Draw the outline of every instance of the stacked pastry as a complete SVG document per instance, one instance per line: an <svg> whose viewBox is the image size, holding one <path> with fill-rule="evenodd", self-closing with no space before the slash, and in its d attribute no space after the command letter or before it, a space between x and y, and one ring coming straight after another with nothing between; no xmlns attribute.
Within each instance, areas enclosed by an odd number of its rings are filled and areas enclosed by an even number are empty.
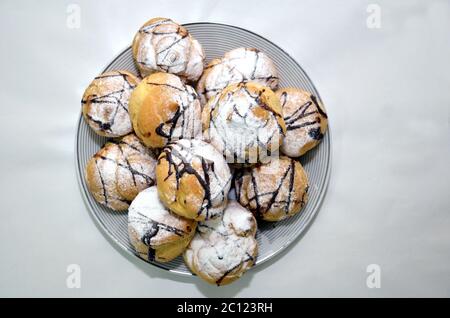
<svg viewBox="0 0 450 318"><path fill-rule="evenodd" d="M298 88L278 88L280 77L274 63L269 56L255 48L237 48L204 66L205 55L201 44L182 26L167 18L154 18L143 25L134 37L132 51L140 76L122 70L112 71L97 76L87 88L82 99L82 114L94 133L111 138L89 161L86 168L86 182L93 198L114 211L128 211L128 230L130 241L138 256L150 261L167 262L182 254L186 264L196 275L213 284L222 285L235 281L256 262L258 247L256 239L257 221L279 221L299 213L308 201L308 176L297 158L318 145L327 130L327 115L320 101L310 93ZM234 187L237 200L229 200L229 192Z"/></svg>

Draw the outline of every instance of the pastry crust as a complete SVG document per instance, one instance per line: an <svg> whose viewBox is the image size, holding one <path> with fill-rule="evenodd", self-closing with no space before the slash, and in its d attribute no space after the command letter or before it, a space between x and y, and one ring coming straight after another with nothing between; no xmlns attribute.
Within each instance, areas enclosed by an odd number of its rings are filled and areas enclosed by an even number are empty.
<svg viewBox="0 0 450 318"><path fill-rule="evenodd" d="M97 152L89 161L86 167L86 181L89 191L97 202L117 211L122 211L127 209L130 202L120 195L117 189L116 177L116 173L121 154L120 150L118 145L113 143L107 143L104 147Z"/></svg>
<svg viewBox="0 0 450 318"><path fill-rule="evenodd" d="M238 171L235 176L235 186L237 198L240 203L251 211L258 217L267 221L279 221L299 213L306 203L308 199L308 179L305 171L299 162L287 157L283 156L279 158L273 158L270 163L251 168Z"/></svg>
<svg viewBox="0 0 450 318"><path fill-rule="evenodd" d="M200 140L190 140L184 139L170 144L164 148L158 159L156 170L157 183L159 196L163 204L173 212L190 219L201 220L220 217L227 203L227 198L231 183L232 176L228 166L222 155L215 150L212 146Z"/></svg>
<svg viewBox="0 0 450 318"><path fill-rule="evenodd" d="M143 76L158 72L165 72L175 74L189 81L195 81L199 78L203 71L203 66L205 55L202 47L198 41L190 35L187 29L171 20L166 18L153 18L144 24L135 35L132 46L132 52L137 66Z"/></svg>
<svg viewBox="0 0 450 318"><path fill-rule="evenodd" d="M192 87L183 83L180 78L172 74L164 73L155 73L143 79L133 92L130 99L130 114L134 130L138 136L146 146L153 148L163 148L168 142L186 138L190 139L201 133L201 106L196 93Z"/></svg>
<svg viewBox="0 0 450 318"><path fill-rule="evenodd" d="M204 139L209 142L220 152L225 156L228 162L237 166L248 166L263 162L269 157L276 154L283 140L286 130L284 121L282 117L281 106L279 100L271 89L254 82L233 84L227 87L219 94L214 97L205 105L202 113L203 135Z"/></svg>
<svg viewBox="0 0 450 318"><path fill-rule="evenodd" d="M291 157L299 157L319 144L327 130L328 120L326 112L319 100L315 96L308 92L298 88L282 88L275 93L280 100L286 125L287 132L283 143L281 149L283 153Z"/></svg>
<svg viewBox="0 0 450 318"><path fill-rule="evenodd" d="M89 161L86 167L86 181L89 191L97 202L117 211L123 211L127 209L130 203L140 191L155 184L156 179L155 175L156 155L144 146L134 134L129 134L121 139L108 141Z"/></svg>
<svg viewBox="0 0 450 318"><path fill-rule="evenodd" d="M129 134L121 139L118 143L122 156L120 157L119 164L116 171L116 179L118 192L128 201L132 201L137 196L139 192L151 186L155 185L156 181L155 169L157 160L156 161L157 156L155 152L144 146L135 134Z"/></svg>
<svg viewBox="0 0 450 318"><path fill-rule="evenodd" d="M139 78L127 71L109 71L98 76L92 81L85 91L82 100L82 111L84 119L93 130L99 135L109 137L118 137L126 135L132 131L131 122L128 113L128 101L132 91L140 81Z"/></svg>
<svg viewBox="0 0 450 318"><path fill-rule="evenodd" d="M251 212L242 207L235 201L231 201L225 210L223 216L220 218L198 223L198 228L196 234L183 255L185 262L192 272L209 283L218 285L219 286L228 284L240 278L254 263L256 259L258 251L258 246L255 238L257 226L256 221Z"/></svg>
<svg viewBox="0 0 450 318"><path fill-rule="evenodd" d="M186 219L175 214L166 209L159 201L156 187L150 187L140 192L133 201L130 206L128 216L128 230L130 241L134 248L137 255L142 258L149 261L167 262L175 258L183 252L195 233L196 225L195 221Z"/></svg>
<svg viewBox="0 0 450 318"><path fill-rule="evenodd" d="M213 60L206 66L204 71L196 86L197 91L199 94L202 104L205 104L209 99L217 94L228 85L236 83L253 81L273 89L277 89L279 81L278 73L272 60L264 53L254 48L245 48L241 47L228 52L222 58Z"/></svg>

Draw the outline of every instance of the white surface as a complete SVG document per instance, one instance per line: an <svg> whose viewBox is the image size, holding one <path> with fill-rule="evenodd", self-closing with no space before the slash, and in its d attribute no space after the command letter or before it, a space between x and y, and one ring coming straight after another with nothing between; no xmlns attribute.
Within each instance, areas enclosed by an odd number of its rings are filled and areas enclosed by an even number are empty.
<svg viewBox="0 0 450 318"><path fill-rule="evenodd" d="M381 29L366 28L367 1L269 1L263 6L260 1L134 1L81 1L81 28L72 30L66 27L68 1L2 1L0 5L0 27L2 31L0 110L0 142L2 146L0 188L2 200L0 231L0 296L181 296L450 296L450 201L449 197L450 1L377 1L381 7ZM207 285L197 279L178 277L121 254L105 238L94 224L83 203L76 179L74 160L74 140L82 93L86 85L115 56L130 43L135 32L144 21L155 16L168 16L182 23L204 21L228 23L246 28L266 37L282 47L299 62L313 80L328 109L333 136L333 164L329 189L319 215L305 236L277 259L253 270L236 283L222 288ZM366 266L373 263L381 265L381 289L369 289L366 285ZM81 289L66 288L67 266L73 263L81 265Z"/></svg>

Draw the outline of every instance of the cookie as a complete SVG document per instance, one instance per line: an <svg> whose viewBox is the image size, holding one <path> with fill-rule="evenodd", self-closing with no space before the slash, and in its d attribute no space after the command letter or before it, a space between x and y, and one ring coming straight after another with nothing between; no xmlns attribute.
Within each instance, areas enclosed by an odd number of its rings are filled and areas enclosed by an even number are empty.
<svg viewBox="0 0 450 318"><path fill-rule="evenodd" d="M226 53L222 58L212 60L207 66L197 84L196 89L204 105L209 99L217 94L227 86L236 83L253 81L273 89L278 87L279 80L277 71L274 63L265 53L253 48L238 48Z"/></svg>
<svg viewBox="0 0 450 318"><path fill-rule="evenodd" d="M256 167L241 170L236 172L235 179L235 186L237 199L242 205L250 210L258 217L267 221L279 221L296 214L299 213L306 203L308 198L308 179L306 173L300 163L293 159L283 156L279 158L273 158L268 164L264 164Z"/></svg>
<svg viewBox="0 0 450 318"><path fill-rule="evenodd" d="M195 221L186 219L175 214L166 209L159 201L156 187L150 187L140 192L132 202L129 208L128 219L128 231L130 241L134 248L137 255L142 258L149 261L167 262L175 258L183 252L195 233L196 225Z"/></svg>
<svg viewBox="0 0 450 318"><path fill-rule="evenodd" d="M190 35L187 29L171 20L166 18L153 18L143 25L136 34L133 41L132 48L133 56L140 71L143 77L156 72L165 72L175 74L189 81L195 81L199 78L203 71L203 66L205 55L202 47L196 39Z"/></svg>
<svg viewBox="0 0 450 318"><path fill-rule="evenodd" d="M317 97L306 91L296 88L284 88L277 91L276 94L280 100L283 111L283 115L287 130L285 138L281 148L283 153L291 157L297 157L302 155L316 146L322 139L327 129L328 121L327 115L322 105Z"/></svg>
<svg viewBox="0 0 450 318"><path fill-rule="evenodd" d="M112 137L120 137L132 132L132 127L128 111L128 102L131 93L139 81L138 77L126 71L109 71L98 76L93 80L85 91L82 100L82 112L85 120L95 133L101 136Z"/></svg>
<svg viewBox="0 0 450 318"><path fill-rule="evenodd" d="M254 263L256 259L258 251L258 246L255 238L257 226L256 221L251 212L242 207L235 201L231 201L220 218L198 223L198 227L197 232L183 255L186 264L190 269L194 273L209 283L219 285L226 285L240 278Z"/></svg>
<svg viewBox="0 0 450 318"><path fill-rule="evenodd" d="M158 159L156 170L157 184L159 196L164 205L175 213L190 219L203 220L218 217L221 215L227 203L227 198L231 183L232 176L229 168L223 156L212 146L200 140L193 140L183 139L168 145L163 150Z"/></svg>

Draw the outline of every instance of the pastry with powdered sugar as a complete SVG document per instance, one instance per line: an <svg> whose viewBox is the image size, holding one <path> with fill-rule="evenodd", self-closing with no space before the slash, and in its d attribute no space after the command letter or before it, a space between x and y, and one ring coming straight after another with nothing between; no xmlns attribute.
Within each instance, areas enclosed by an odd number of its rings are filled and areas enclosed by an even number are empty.
<svg viewBox="0 0 450 318"><path fill-rule="evenodd" d="M277 70L273 62L268 55L255 48L248 48L241 47L232 50L226 53L222 58L213 60L206 66L202 75L197 84L196 89L204 105L209 99L217 94L227 86L234 83L247 82L252 81L274 89L278 88L279 79Z"/></svg>
<svg viewBox="0 0 450 318"><path fill-rule="evenodd" d="M168 144L162 151L158 159L156 170L157 185L159 196L163 204L173 212L190 219L202 220L220 217L227 204L227 199L232 177L229 167L222 155L212 146L200 140L195 139L191 140L183 139L176 142Z"/></svg>
<svg viewBox="0 0 450 318"><path fill-rule="evenodd" d="M235 175L235 187L237 199L242 205L254 213L257 217L267 221L279 221L296 214L300 212L306 203L308 198L308 179L305 171L299 162L288 157L282 156L278 158L272 158L269 163L250 168L237 171Z"/></svg>
<svg viewBox="0 0 450 318"><path fill-rule="evenodd" d="M228 284L240 278L254 263L256 259L258 251L258 245L255 237L257 228L257 224L255 219L251 212L241 206L235 201L230 201L222 216L220 218L198 223L197 232L183 255L185 262L192 272L211 284L215 284L219 286Z"/></svg>
<svg viewBox="0 0 450 318"><path fill-rule="evenodd" d="M162 148L169 142L185 138L190 139L195 137L201 133L201 105L196 92L191 86L184 84L182 80L177 76L172 74L159 72L150 75L142 80L131 95L129 103L130 115L135 132L145 145L152 148Z"/></svg>
<svg viewBox="0 0 450 318"><path fill-rule="evenodd" d="M285 138L281 148L282 152L291 157L297 157L302 155L316 146L322 140L327 129L328 121L327 115L322 105L316 96L304 90L297 88L283 88L275 92L280 101L283 111L283 115L287 130Z"/></svg>
<svg viewBox="0 0 450 318"><path fill-rule="evenodd" d="M149 261L168 262L181 254L194 236L197 222L179 216L166 209L159 201L156 187L150 187L140 192L130 205L128 215L128 232L130 241L134 248L137 255L142 258Z"/></svg>
<svg viewBox="0 0 450 318"><path fill-rule="evenodd" d="M156 72L165 72L175 74L189 81L195 81L202 75L205 56L202 46L194 37L192 37L186 28L171 20L166 18L153 18L144 24L135 35L132 46L133 57L143 77Z"/></svg>
<svg viewBox="0 0 450 318"><path fill-rule="evenodd" d="M107 137L120 137L132 132L132 127L128 111L128 103L131 93L139 82L139 78L127 71L109 71L98 76L92 81L85 91L82 100L82 111L84 119L96 134Z"/></svg>
<svg viewBox="0 0 450 318"><path fill-rule="evenodd" d="M92 157L88 162L86 168L86 181L89 191L97 202L117 211L123 211L127 209L129 204L140 191L155 184L156 179L155 175L156 155L142 144L135 134L130 134L118 140L111 140Z"/></svg>
<svg viewBox="0 0 450 318"><path fill-rule="evenodd" d="M273 91L269 88L253 82L228 85L220 94L215 96L204 106L202 114L203 138L210 143L225 156L228 162L236 166L249 166L266 161L268 157L275 155L282 143L286 129L282 114L280 102Z"/></svg>

